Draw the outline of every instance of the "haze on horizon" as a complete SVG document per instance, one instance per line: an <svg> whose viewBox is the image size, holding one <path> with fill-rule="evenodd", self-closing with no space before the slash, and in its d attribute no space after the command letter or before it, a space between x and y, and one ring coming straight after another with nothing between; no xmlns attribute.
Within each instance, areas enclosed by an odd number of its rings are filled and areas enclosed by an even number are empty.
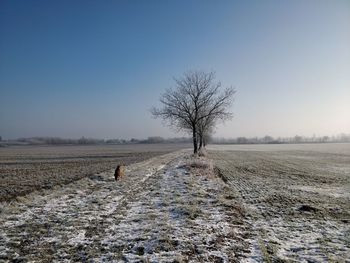
<svg viewBox="0 0 350 263"><path fill-rule="evenodd" d="M184 135L173 131L151 116L149 108L159 105L159 96L167 88L174 86L173 77L178 77L188 70L216 71L217 78L226 86L233 86L237 91L233 108L234 116L233 120L218 126L215 137L259 136L330 135L350 132L350 1L219 1L19 1L0 1L0 136L6 139L22 137L40 136L112 138L144 138L150 136L172 137Z"/></svg>

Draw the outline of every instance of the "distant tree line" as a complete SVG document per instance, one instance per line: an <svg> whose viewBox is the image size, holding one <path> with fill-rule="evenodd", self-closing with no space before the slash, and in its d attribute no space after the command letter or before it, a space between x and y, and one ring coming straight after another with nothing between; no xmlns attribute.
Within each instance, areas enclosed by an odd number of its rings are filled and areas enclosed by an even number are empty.
<svg viewBox="0 0 350 263"><path fill-rule="evenodd" d="M342 142L350 142L350 134L341 134L334 136L314 136L310 137L302 136L297 135L293 137L279 137L275 138L271 136L267 135L263 137L248 137L226 138L212 138L210 142L217 144L274 144L297 143L319 143Z"/></svg>
<svg viewBox="0 0 350 263"><path fill-rule="evenodd" d="M78 144L82 145L87 144L101 144L105 143L105 140L103 139L85 138L84 136L78 139L74 139L55 137L40 137L20 138L16 140L16 141L29 144L42 144L55 145L74 144Z"/></svg>
<svg viewBox="0 0 350 263"><path fill-rule="evenodd" d="M2 140L0 146L13 145L17 144L26 145L95 145L102 144L100 145L117 144L149 144L182 143L192 143L192 138L188 137L165 138L158 136L153 136L146 139L140 139L132 138L127 140L125 139L98 139L82 137L78 139L71 139L56 137L41 137L21 138L14 140ZM207 140L211 143L218 144L276 144L299 143L321 143L344 142L350 142L350 134L341 134L334 136L316 136L308 137L295 135L294 137L279 137L275 138L267 135L263 137L248 137L226 138L220 138L208 136Z"/></svg>
<svg viewBox="0 0 350 263"><path fill-rule="evenodd" d="M170 143L191 143L191 138L184 137L174 138L165 138L158 136L153 136L146 139L140 139L132 138L128 140L124 139L99 139L82 137L78 139L74 139L55 137L40 137L20 138L13 140L4 140L1 145L12 145L16 144L27 145L88 145L111 144L147 144Z"/></svg>

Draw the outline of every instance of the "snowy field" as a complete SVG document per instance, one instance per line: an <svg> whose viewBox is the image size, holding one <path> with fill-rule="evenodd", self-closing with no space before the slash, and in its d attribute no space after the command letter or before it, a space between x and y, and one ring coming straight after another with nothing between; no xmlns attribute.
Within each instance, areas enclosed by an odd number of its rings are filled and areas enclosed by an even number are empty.
<svg viewBox="0 0 350 263"><path fill-rule="evenodd" d="M155 156L160 155L177 150L190 147L190 145L182 144L125 144L123 145L61 145L57 146L51 145L42 145L38 146L32 145L20 146L0 147L0 202L13 199L13 198L27 194L35 190L52 188L53 186L66 184L93 174L115 168L117 164L121 163L128 164L139 162Z"/></svg>
<svg viewBox="0 0 350 263"><path fill-rule="evenodd" d="M190 149L180 150L127 165L125 177L115 182L113 169L97 172L66 185L57 185L49 189L42 189L0 204L0 262L350 262L350 144L325 144L321 145L261 145L209 146L209 158L192 158Z"/></svg>
<svg viewBox="0 0 350 263"><path fill-rule="evenodd" d="M295 262L350 262L350 144L301 144L297 145L263 145L211 146L210 156L214 161L233 191L239 192L240 203L246 210L245 224L250 227L253 236L250 242L250 258L257 256L268 262L290 261Z"/></svg>
<svg viewBox="0 0 350 263"><path fill-rule="evenodd" d="M221 179L214 175L212 166L208 160L193 161L188 150L183 150L150 159L127 167L125 178L115 183L112 170L96 174L64 186L57 186L52 189L38 191L10 202L2 202L0 221L0 260L20 262L32 261L39 262L83 262L89 260L100 262L221 262L230 262L242 256L247 245L244 240L246 230L243 224L243 212L232 192L226 186Z"/></svg>

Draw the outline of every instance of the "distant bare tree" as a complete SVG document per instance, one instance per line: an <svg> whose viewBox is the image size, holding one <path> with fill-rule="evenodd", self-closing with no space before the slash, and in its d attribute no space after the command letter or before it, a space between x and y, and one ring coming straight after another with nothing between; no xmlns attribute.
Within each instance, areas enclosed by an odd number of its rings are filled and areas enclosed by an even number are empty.
<svg viewBox="0 0 350 263"><path fill-rule="evenodd" d="M172 126L178 129L191 132L193 139L194 154L198 152L198 147L204 145L204 139L213 129L216 122L220 120L224 121L232 117L232 113L227 111L232 103L235 90L232 88L227 88L221 91L222 86L220 82L215 82L215 72L190 71L185 73L180 79L175 79L176 89L167 89L165 93L161 95L160 100L162 104L162 108L152 108L151 112L154 117L162 119Z"/></svg>

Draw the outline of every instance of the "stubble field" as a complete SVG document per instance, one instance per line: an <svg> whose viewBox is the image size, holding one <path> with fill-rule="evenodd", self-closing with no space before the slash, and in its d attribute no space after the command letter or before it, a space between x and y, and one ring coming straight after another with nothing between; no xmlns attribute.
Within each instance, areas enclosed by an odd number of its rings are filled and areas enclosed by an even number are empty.
<svg viewBox="0 0 350 263"><path fill-rule="evenodd" d="M298 262L349 262L350 252L350 144L301 144L299 145L212 146L210 156L233 191L239 192L240 203L246 210L246 223L251 229L252 237L250 243L250 258L262 258L267 262L274 262L278 260L288 260Z"/></svg>
<svg viewBox="0 0 350 263"><path fill-rule="evenodd" d="M137 144L133 145L97 145L75 146L17 146L0 148L0 201L12 200L15 197L27 194L35 190L44 189L49 189L57 185L63 185L90 175L111 169L122 163L126 165L144 160L189 146L190 145L162 144Z"/></svg>

